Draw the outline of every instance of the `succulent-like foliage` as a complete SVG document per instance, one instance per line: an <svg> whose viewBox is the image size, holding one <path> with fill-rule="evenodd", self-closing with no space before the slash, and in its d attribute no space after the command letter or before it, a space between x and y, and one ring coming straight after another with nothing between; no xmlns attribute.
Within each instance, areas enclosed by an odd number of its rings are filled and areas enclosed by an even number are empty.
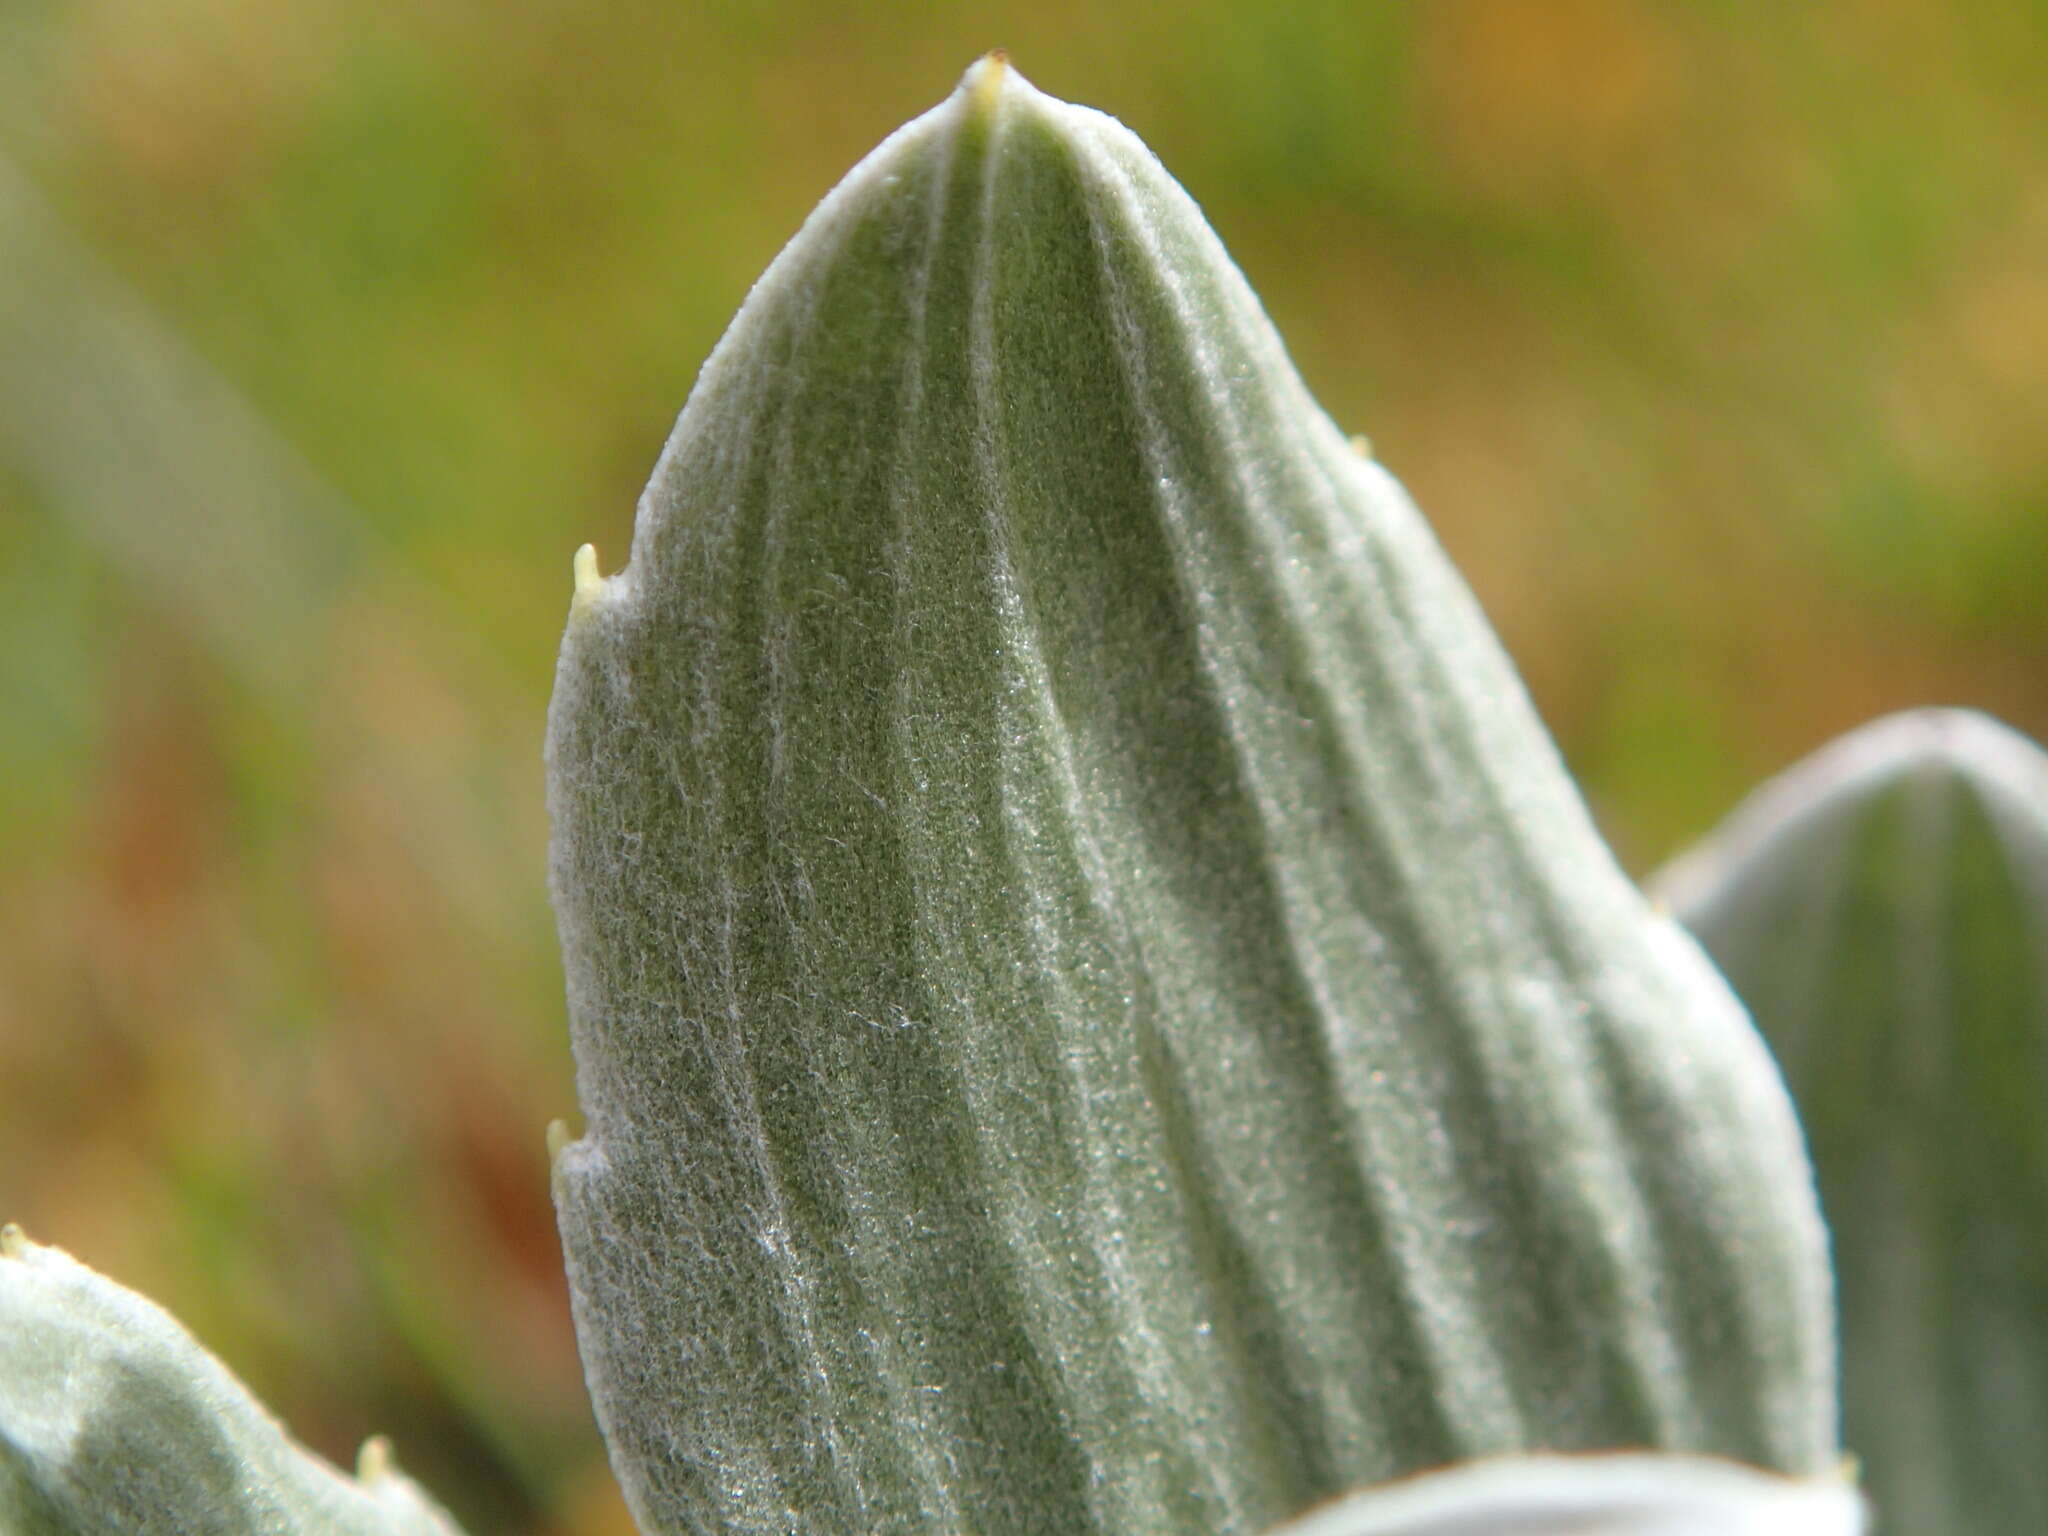
<svg viewBox="0 0 2048 1536"><path fill-rule="evenodd" d="M1614 1454L1605 1456L1500 1458L1420 1477L1338 1500L1273 1533L1277 1536L1596 1536L1857 1536L1864 1528L1864 1505L1855 1490L1839 1476L1794 1480L1726 1462L1672 1455Z"/></svg>
<svg viewBox="0 0 2048 1536"><path fill-rule="evenodd" d="M355 1480L294 1444L227 1369L160 1308L51 1248L29 1242L15 1227L0 1228L0 1530L11 1536L459 1536L451 1520L412 1481L393 1470L383 1441L367 1442Z"/></svg>
<svg viewBox="0 0 2048 1536"><path fill-rule="evenodd" d="M850 174L763 278L704 370L642 501L630 564L609 581L583 556L549 726L553 867L587 1133L557 1156L556 1192L589 1382L629 1500L647 1532L1248 1532L1356 1486L1486 1452L1661 1445L1812 1473L1835 1455L1829 1282L1803 1149L1774 1067L1719 978L1617 873L1490 632L1405 495L1313 406L1248 288L1186 195L1119 124L1040 95L994 59Z"/></svg>
<svg viewBox="0 0 2048 1536"><path fill-rule="evenodd" d="M1664 876L1661 887L1749 1004L1783 1062L1807 1126L1834 1242L1842 1309L1844 1420L1849 1447L1863 1460L1882 1528L1909 1536L2039 1536L2048 1523L2048 1143L2048 753L1975 713L1923 711L1886 718L1847 736L1759 791L1712 840Z"/></svg>

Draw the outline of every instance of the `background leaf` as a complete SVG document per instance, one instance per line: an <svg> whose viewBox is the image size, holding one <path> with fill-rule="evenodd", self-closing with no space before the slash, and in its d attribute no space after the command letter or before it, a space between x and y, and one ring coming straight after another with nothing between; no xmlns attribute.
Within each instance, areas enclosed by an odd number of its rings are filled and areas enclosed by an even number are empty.
<svg viewBox="0 0 2048 1536"><path fill-rule="evenodd" d="M1659 885L1750 1005L1782 1061L1807 1127L1833 1241L1841 1295L1845 1440L1862 1462L1882 1529L1904 1536L2020 1536L2048 1529L2048 1170L2048 754L1983 715L1930 710L1888 717L1850 734L1763 788L1712 839L1666 874Z"/></svg>

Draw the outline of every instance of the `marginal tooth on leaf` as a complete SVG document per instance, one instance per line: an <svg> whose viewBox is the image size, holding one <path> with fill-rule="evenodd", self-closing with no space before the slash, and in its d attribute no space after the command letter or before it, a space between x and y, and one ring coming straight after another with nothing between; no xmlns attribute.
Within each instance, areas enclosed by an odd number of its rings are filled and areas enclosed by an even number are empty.
<svg viewBox="0 0 2048 1536"><path fill-rule="evenodd" d="M10 1222L0 1225L0 1258L17 1258L25 1256L30 1246L29 1240L21 1227L17 1223Z"/></svg>
<svg viewBox="0 0 2048 1536"><path fill-rule="evenodd" d="M574 1138L565 1120L557 1117L548 1123L545 1133L546 1145L551 1166L560 1159L563 1152Z"/></svg>
<svg viewBox="0 0 2048 1536"><path fill-rule="evenodd" d="M607 580L600 572L595 544L585 543L576 550L572 563L574 588L571 613L583 611L603 597L607 586Z"/></svg>
<svg viewBox="0 0 2048 1536"><path fill-rule="evenodd" d="M394 1468L394 1455L391 1442L386 1435L376 1434L365 1439L359 1450L356 1467L357 1480L366 1485L373 1485L390 1477Z"/></svg>

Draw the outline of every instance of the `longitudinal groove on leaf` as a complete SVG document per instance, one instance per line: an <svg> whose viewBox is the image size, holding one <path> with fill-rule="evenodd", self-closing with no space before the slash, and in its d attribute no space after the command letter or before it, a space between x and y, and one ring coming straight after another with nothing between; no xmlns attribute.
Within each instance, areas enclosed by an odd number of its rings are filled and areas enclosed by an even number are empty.
<svg viewBox="0 0 2048 1536"><path fill-rule="evenodd" d="M1126 131L984 63L952 100L889 140L830 197L758 286L701 377L646 493L627 569L580 592L565 641L549 735L555 870L587 1133L558 1162L557 1193L590 1383L629 1498L649 1531L1255 1531L1341 1490L1475 1454L1536 1447L1671 1446L1812 1472L1833 1455L1827 1271L1796 1131L1772 1066L1715 976L1613 869L1493 637L1404 495L1312 406L1255 301L1190 202Z"/></svg>

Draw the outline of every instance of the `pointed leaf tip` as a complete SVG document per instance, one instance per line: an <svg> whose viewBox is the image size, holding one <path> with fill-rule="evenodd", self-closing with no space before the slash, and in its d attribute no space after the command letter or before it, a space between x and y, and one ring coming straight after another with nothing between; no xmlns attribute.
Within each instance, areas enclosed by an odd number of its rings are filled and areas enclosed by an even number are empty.
<svg viewBox="0 0 2048 1536"><path fill-rule="evenodd" d="M1005 50L996 48L968 68L960 89L976 110L985 115L993 112L1006 84L1025 85L1020 75L1010 80L1013 73Z"/></svg>
<svg viewBox="0 0 2048 1536"><path fill-rule="evenodd" d="M1499 647L1405 494L1313 405L1250 290L1190 200L1127 129L981 63L964 90L999 89L1000 111L949 102L895 134L833 191L763 277L706 365L642 500L631 556L596 623L568 627L550 717L551 880L562 935L585 1131L554 1177L587 1374L627 1497L647 1530L1252 1532L1341 1490L1485 1451L1656 1444L1811 1472L1835 1457L1826 1254L1795 1124L1762 1045L1695 949L1649 913L1601 845Z"/></svg>

